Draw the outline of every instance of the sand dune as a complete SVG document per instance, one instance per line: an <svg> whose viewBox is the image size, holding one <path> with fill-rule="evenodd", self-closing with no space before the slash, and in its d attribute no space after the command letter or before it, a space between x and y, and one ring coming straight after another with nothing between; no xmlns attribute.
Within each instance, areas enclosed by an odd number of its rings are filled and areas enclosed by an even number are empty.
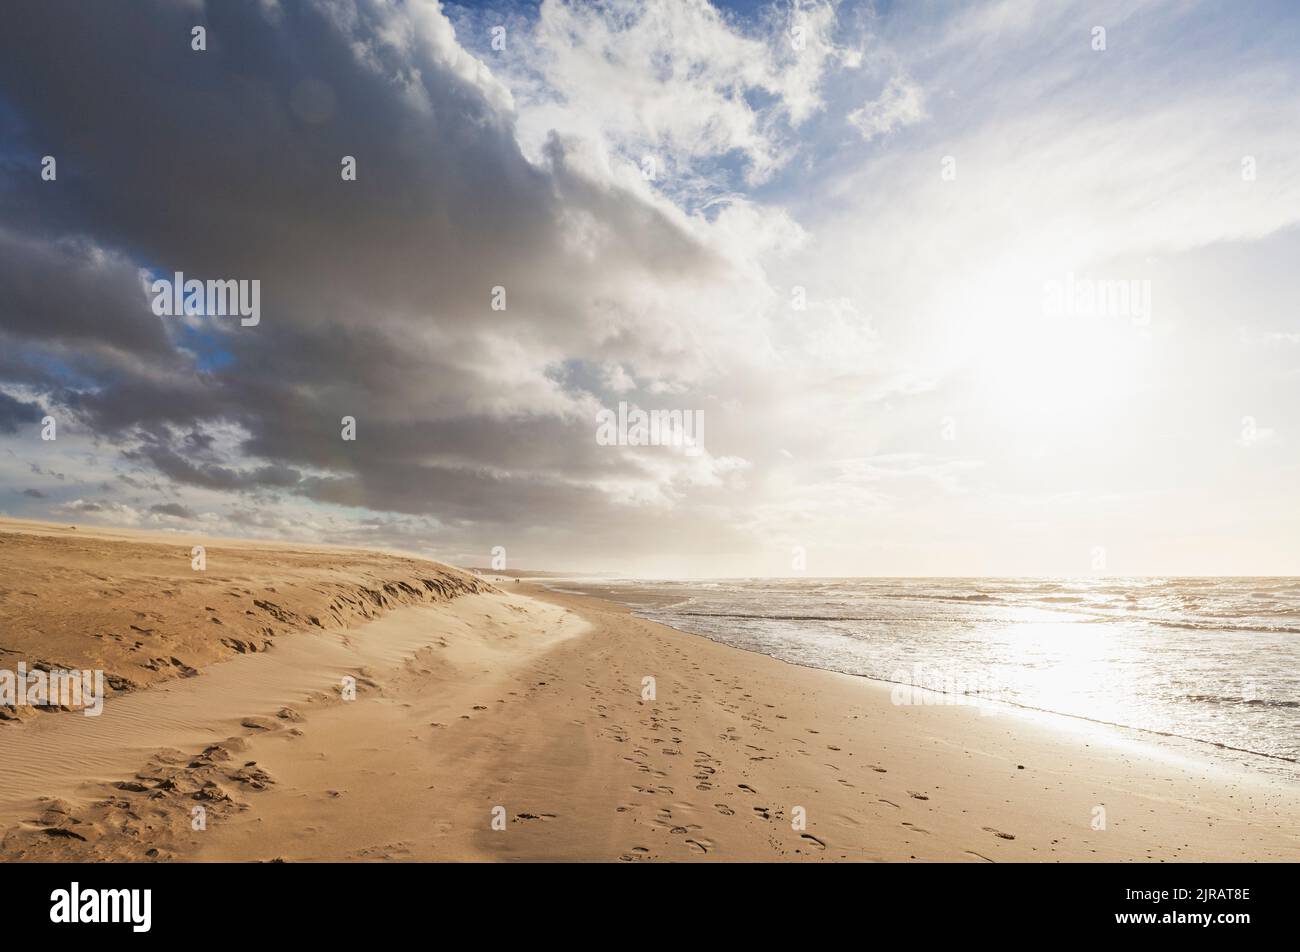
<svg viewBox="0 0 1300 952"><path fill-rule="evenodd" d="M67 527L0 520L0 611L5 619L0 666L18 662L62 668L104 668L111 689L119 693L186 675L224 657L267 650L278 635L310 628L332 631L370 620L397 606L435 602L489 589L479 577L449 566L385 552ZM31 708L0 709L0 717L31 717ZM192 549L204 546L204 569L195 570Z"/></svg>
<svg viewBox="0 0 1300 952"><path fill-rule="evenodd" d="M29 570L20 586L6 575L6 608L14 597L54 598L52 588L87 618L95 599L125 618L134 605L211 603L216 592L229 617L270 585L288 612L317 614L323 626L281 623L269 652L220 651L182 626L183 613L159 628L194 652L183 659L199 671L111 698L101 717L51 713L0 726L0 855L5 859L807 861L1294 860L1300 858L1300 798L1294 784L1187 756L1103 728L1009 711L991 717L969 707L895 707L887 685L817 670L798 668L632 617L613 604L503 579L498 586L441 566L381 553L253 546L238 550L239 568L203 584L158 566L187 547L152 541L135 557L125 537L70 545L64 536L29 536L24 558L41 558L44 537L61 559L80 550L89 561L51 583ZM448 597L417 598L399 587L378 618L331 616L329 625L308 603L383 585L398 577L441 581ZM104 640L75 645L75 631L43 622L63 634L51 656L96 658ZM12 626L6 644L40 645L41 631ZM77 584L122 592L78 603ZM137 652L119 650L109 656L126 671ZM9 536L0 537L0 559L12 564ZM169 601L149 594L149 584L176 591ZM343 678L355 679L354 701L343 698ZM112 564L98 566L95 553L107 545Z"/></svg>
<svg viewBox="0 0 1300 952"><path fill-rule="evenodd" d="M350 788L362 791L371 814L333 832L347 841L359 834L365 842L400 786L419 774L419 755L399 742L418 725L428 732L432 725L411 720L436 714L452 720L475 706L456 700L483 670L507 670L582 628L576 615L501 593L468 594L441 606L405 608L351 632L306 632L282 639L272 651L213 664L198 677L143 690L111 701L101 717L49 716L0 735L0 822L6 830L0 854L12 859L140 859L184 857L206 847L217 831L235 832L234 815L253 807L258 827L236 858L260 858L279 842L294 843L311 824L307 800L334 800ZM430 698L428 709L417 713L410 704L393 705L393 693L416 683ZM288 797L249 797L303 777ZM355 700L344 699L344 678L355 683ZM519 643L521 621L530 637L528 644ZM381 773L390 777L377 785L372 779Z"/></svg>

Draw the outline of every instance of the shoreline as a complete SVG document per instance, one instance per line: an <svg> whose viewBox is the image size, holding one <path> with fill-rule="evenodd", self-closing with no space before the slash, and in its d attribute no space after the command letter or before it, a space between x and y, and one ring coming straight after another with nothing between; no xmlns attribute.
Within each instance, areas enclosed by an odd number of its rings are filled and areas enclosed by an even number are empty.
<svg viewBox="0 0 1300 952"><path fill-rule="evenodd" d="M620 601L604 591L553 587L557 580L533 579L534 583L558 594L597 599L624 608L634 616L688 635L702 638L723 646L773 659L796 668L835 673L882 685L907 688L920 694L965 700L932 702L933 706L965 706L1012 710L1042 717L1109 728L1136 741L1152 744L1157 750L1177 753L1190 759L1204 758L1210 763L1235 769L1274 771L1271 775L1300 784L1300 758L1235 745L1203 737L1106 719L1085 714L1039 706L999 697L987 697L968 692L948 691L873 674L816 665L769 652L761 648L731 642L714 637L705 631L696 631L653 616L665 608L689 602L690 597L656 593L653 607ZM646 596L656 582L639 583L638 594ZM826 616L815 620L840 620L840 616ZM1233 754L1244 755L1234 759Z"/></svg>
<svg viewBox="0 0 1300 952"><path fill-rule="evenodd" d="M982 698L977 695L943 691L872 675L821 667L768 654L755 648L732 644L645 615L639 610L615 601L587 593L547 589L562 594L601 601L624 608L633 616L680 633L704 639L729 648L768 658L793 667L842 675L883 686L906 687L923 694L957 698L970 698L970 702L937 702L923 706L964 706L978 708L982 705L1002 706L1030 714L1081 722L1139 736L1133 739L1158 738L1199 748L1214 748L1300 767L1299 759L1229 745L1206 739L1127 724L995 698ZM1242 760L1226 765L1249 769L1252 761ZM1211 763L1217 763L1211 750L1202 752ZM1300 785L1300 773L1293 777L1287 776Z"/></svg>

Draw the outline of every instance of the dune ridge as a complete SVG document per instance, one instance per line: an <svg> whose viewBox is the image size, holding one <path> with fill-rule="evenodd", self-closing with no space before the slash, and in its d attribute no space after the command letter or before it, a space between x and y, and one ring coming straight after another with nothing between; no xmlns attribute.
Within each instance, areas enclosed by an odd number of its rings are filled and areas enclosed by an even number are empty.
<svg viewBox="0 0 1300 952"><path fill-rule="evenodd" d="M231 656L267 650L279 635L300 630L340 630L370 621L397 607L445 602L463 595L495 591L482 577L441 563L375 550L333 548L51 526L0 519L0 616L6 620L0 638L0 666L12 668L21 660L30 668L103 669L111 696L196 673L201 668ZM53 708L0 707L0 721L23 721ZM205 570L192 569L191 549L204 545Z"/></svg>

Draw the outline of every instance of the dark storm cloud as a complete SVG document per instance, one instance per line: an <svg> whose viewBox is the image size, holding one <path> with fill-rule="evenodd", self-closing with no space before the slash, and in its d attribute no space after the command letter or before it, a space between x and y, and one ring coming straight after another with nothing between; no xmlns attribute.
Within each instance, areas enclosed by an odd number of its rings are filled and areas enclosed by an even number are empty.
<svg viewBox="0 0 1300 952"><path fill-rule="evenodd" d="M53 395L96 432L133 445L126 454L178 483L219 491L288 491L319 500L449 519L604 524L593 480L627 477L626 462L594 445L593 400L546 373L546 365L569 354L598 352L602 313L640 310L617 296L621 281L703 280L725 268L661 210L574 170L563 140L552 137L543 167L525 161L515 141L508 96L453 43L438 12L427 5L81 2L22 0L8 5L0 46L0 88L15 140L0 156L10 180L0 195L0 333L22 360L0 360L0 379L23 380ZM245 329L233 318L157 318L150 312L138 269L160 276L261 281L261 324ZM248 436L238 459L218 456L212 432L229 423ZM58 180L42 182L37 163L43 153L58 158ZM358 441L340 440L341 417L357 418ZM208 29L207 52L189 47L195 23ZM358 181L340 180L344 155L357 158ZM489 309L493 287L507 288L508 310ZM573 222L584 222L585 247L573 248Z"/></svg>
<svg viewBox="0 0 1300 952"><path fill-rule="evenodd" d="M41 408L34 404L22 401L10 396L4 392L0 392L0 433L15 433L21 425L39 422L42 416Z"/></svg>
<svg viewBox="0 0 1300 952"><path fill-rule="evenodd" d="M3 332L15 341L58 339L59 344L110 348L141 359L169 359L172 348L159 322L147 309L145 292L136 267L120 255L106 255L87 240L69 239L46 241L0 229L0 301L4 302Z"/></svg>
<svg viewBox="0 0 1300 952"><path fill-rule="evenodd" d="M128 459L149 461L163 474L177 482L204 488L231 491L273 487L286 488L296 486L300 480L300 474L292 468L280 465L264 465L243 472L213 462L201 461L195 462L182 456L166 445L146 444L138 450L129 451L125 454Z"/></svg>
<svg viewBox="0 0 1300 952"><path fill-rule="evenodd" d="M196 514L190 509L182 505L174 503L152 505L149 511L155 514L185 519L192 519L196 518Z"/></svg>
<svg viewBox="0 0 1300 952"><path fill-rule="evenodd" d="M29 468L31 472L37 475L47 476L62 481L66 481L66 473L54 471L37 464L39 463L29 463Z"/></svg>

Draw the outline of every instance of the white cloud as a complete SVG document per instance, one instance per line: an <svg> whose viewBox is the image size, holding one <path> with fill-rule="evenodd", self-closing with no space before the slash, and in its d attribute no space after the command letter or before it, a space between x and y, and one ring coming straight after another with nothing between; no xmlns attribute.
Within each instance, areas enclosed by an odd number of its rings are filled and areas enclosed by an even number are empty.
<svg viewBox="0 0 1300 952"><path fill-rule="evenodd" d="M611 0L605 3L546 1L531 32L515 40L523 58L510 79L519 100L519 135L525 150L536 157L553 129L597 142L640 167L644 158L653 163L656 177L689 179L698 173L694 163L739 154L749 183L762 182L789 160L794 147L788 134L824 106L819 90L826 70L836 64L850 68L860 62L860 53L834 44L835 9L830 2L804 5L792 16L772 16L746 31L705 0ZM791 26L803 29L803 45L796 50Z"/></svg>
<svg viewBox="0 0 1300 952"><path fill-rule="evenodd" d="M636 387L636 382L621 364L612 364L606 368L604 376L604 384L610 390L616 393L626 393Z"/></svg>
<svg viewBox="0 0 1300 952"><path fill-rule="evenodd" d="M848 116L848 121L858 129L866 141L921 121L926 118L924 90L905 76L895 75L888 83L878 98L868 102Z"/></svg>

